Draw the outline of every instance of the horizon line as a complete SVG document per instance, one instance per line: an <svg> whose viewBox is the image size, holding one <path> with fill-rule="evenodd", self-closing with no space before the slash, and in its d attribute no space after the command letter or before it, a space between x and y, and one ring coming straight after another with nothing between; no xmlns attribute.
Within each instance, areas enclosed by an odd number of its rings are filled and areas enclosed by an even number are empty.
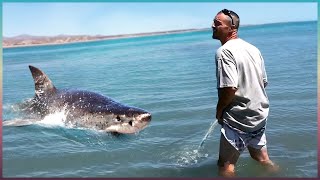
<svg viewBox="0 0 320 180"><path fill-rule="evenodd" d="M196 28L180 29L164 30L154 31L142 32L136 33L118 34L111 34L107 35L99 34L94 35L82 34L66 34L48 35L35 35L28 33L21 34L12 36L9 36L3 35L3 38L9 38L7 39L14 38L19 36L23 36L42 37L48 37L67 36L94 36L92 37L99 36L131 36L144 34L161 33L168 33L178 31L176 32L183 31L200 31L204 30L211 29L211 27L205 27L201 28ZM293 23L312 22L317 22L317 19L313 20L294 21L276 22L267 23L255 24L248 24L240 25L240 27L238 28L245 27L253 26L266 25L276 24L287 23Z"/></svg>

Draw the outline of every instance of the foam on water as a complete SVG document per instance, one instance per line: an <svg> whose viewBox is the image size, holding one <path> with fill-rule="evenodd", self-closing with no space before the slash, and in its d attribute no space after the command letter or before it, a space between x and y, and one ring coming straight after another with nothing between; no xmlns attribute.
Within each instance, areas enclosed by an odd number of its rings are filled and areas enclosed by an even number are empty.
<svg viewBox="0 0 320 180"><path fill-rule="evenodd" d="M58 126L63 127L71 127L73 126L69 123L66 123L66 117L67 115L65 110L61 110L63 111L56 112L51 114L49 114L46 116L41 120L37 122L36 123L36 124L47 127L54 127Z"/></svg>
<svg viewBox="0 0 320 180"><path fill-rule="evenodd" d="M195 165L201 162L201 160L208 158L209 154L204 147L204 143L208 138L218 124L218 122L216 119L215 121L211 123L210 127L206 133L204 137L198 146L195 145L191 146L183 147L183 149L179 150L173 155L169 158L176 160L176 163L175 163L178 167L182 167Z"/></svg>
<svg viewBox="0 0 320 180"><path fill-rule="evenodd" d="M174 155L170 158L176 159L176 165L180 167L183 167L197 164L202 160L208 157L209 156L208 153L203 152L195 148L198 148L195 146L192 147L184 147L181 151L177 152L178 153Z"/></svg>
<svg viewBox="0 0 320 180"><path fill-rule="evenodd" d="M65 127L71 127L66 124L65 123L65 115L61 112L58 113L50 114L43 118L42 120L25 118L16 118L9 120L7 120L3 121L3 126L23 126L35 124L46 127L54 127L58 126Z"/></svg>

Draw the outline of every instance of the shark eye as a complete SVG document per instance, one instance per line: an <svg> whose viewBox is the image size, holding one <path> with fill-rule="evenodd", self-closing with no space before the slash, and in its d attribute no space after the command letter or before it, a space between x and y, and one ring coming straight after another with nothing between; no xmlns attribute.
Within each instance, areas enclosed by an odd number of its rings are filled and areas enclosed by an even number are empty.
<svg viewBox="0 0 320 180"><path fill-rule="evenodd" d="M119 123L121 120L120 116L116 116L116 119Z"/></svg>

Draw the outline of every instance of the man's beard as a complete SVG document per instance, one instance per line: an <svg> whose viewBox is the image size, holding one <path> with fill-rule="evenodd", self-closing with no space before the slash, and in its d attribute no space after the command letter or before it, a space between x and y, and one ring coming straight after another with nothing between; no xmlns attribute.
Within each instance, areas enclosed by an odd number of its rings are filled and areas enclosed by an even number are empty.
<svg viewBox="0 0 320 180"><path fill-rule="evenodd" d="M213 31L212 35L212 39L217 39Z"/></svg>
<svg viewBox="0 0 320 180"><path fill-rule="evenodd" d="M214 29L212 29L212 39L217 39L216 35L215 37L216 30Z"/></svg>

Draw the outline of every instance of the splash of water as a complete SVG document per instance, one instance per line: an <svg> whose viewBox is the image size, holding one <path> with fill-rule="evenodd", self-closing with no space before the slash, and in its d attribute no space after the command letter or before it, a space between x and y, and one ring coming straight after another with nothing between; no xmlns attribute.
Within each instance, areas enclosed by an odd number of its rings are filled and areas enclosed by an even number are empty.
<svg viewBox="0 0 320 180"><path fill-rule="evenodd" d="M197 164L203 159L207 158L209 155L208 153L204 153L199 151L200 150L193 149L196 147L187 147L182 150L182 151L175 155L171 156L172 159L177 159L176 164L178 167L182 167L189 166Z"/></svg>
<svg viewBox="0 0 320 180"><path fill-rule="evenodd" d="M211 125L206 134L199 145L198 149L199 151L208 137L213 131L216 126L217 126L218 122L218 120L215 120Z"/></svg>
<svg viewBox="0 0 320 180"><path fill-rule="evenodd" d="M179 156L177 162L178 166L183 167L183 166L187 166L197 164L200 160L208 157L208 153L202 153L198 150L186 150Z"/></svg>
<svg viewBox="0 0 320 180"><path fill-rule="evenodd" d="M49 114L46 116L41 120L36 123L39 125L49 127L59 126L64 127L67 125L66 122L66 113L63 109L62 111L57 112L50 114Z"/></svg>
<svg viewBox="0 0 320 180"><path fill-rule="evenodd" d="M208 139L209 135L213 132L214 128L218 125L218 121L216 120L212 123L211 123L210 127L199 145L197 148L193 147L189 148L185 148L182 152L178 154L177 161L178 166L185 166L194 165L198 163L199 163L199 161L208 157L208 153L206 152L204 152L203 146L205 141ZM174 156L173 158L175 158Z"/></svg>

